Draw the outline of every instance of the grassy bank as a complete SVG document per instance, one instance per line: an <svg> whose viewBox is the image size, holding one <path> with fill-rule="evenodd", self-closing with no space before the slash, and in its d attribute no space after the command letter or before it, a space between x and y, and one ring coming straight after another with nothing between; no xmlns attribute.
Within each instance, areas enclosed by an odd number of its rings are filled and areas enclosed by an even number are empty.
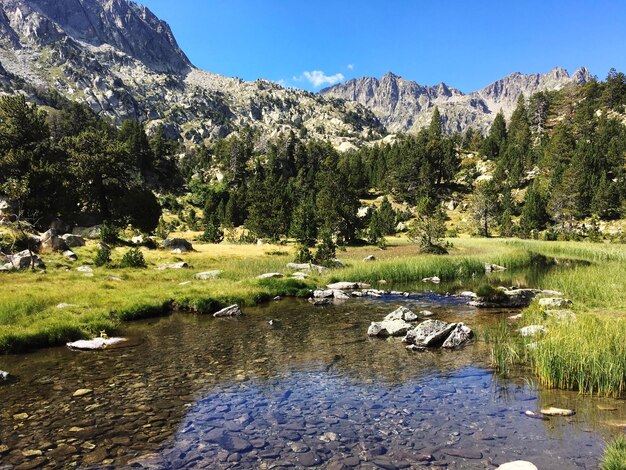
<svg viewBox="0 0 626 470"><path fill-rule="evenodd" d="M584 393L615 397L626 395L626 283L626 246L588 243L558 242L508 241L508 245L546 255L583 260L591 263L576 265L570 269L553 271L544 277L542 287L561 291L574 302L575 321L563 321L548 315L535 304L525 311L520 324L516 328L533 324L542 324L548 328L548 333L536 343L536 347L526 347L535 339L522 341L512 328L506 328L498 332L491 332L491 339L494 364L504 373L512 363L530 364L540 382L549 387L577 390Z"/></svg>
<svg viewBox="0 0 626 470"><path fill-rule="evenodd" d="M370 247L354 247L337 254L348 266L323 276L313 276L305 282L290 280L257 280L256 276L268 272L289 273L284 266L294 258L294 246L207 244L193 244L197 251L177 256L162 250L142 250L148 263L148 269L118 269L93 267L93 276L76 271L76 267L90 264L95 255L95 246L77 248L78 262L72 264L58 255L44 256L48 269L45 274L27 272L2 274L0 296L0 352L21 352L35 348L62 344L67 341L91 336L103 330L113 334L124 321L168 314L174 309L209 314L228 304L237 303L244 306L266 301L277 295L302 295L309 289L336 280L368 281L373 283L381 279L394 283L418 281L425 277L438 276L445 281L484 272L484 262L500 264L513 268L526 266L533 261L533 255L525 249L490 240L457 239L450 256L420 255L416 246L400 238L390 240L390 247L383 251ZM212 270L224 271L218 278L204 281L193 279L195 273ZM191 269L157 270L159 266L186 260ZM116 248L113 254L113 263L120 260L126 248ZM377 257L377 262L364 262L363 258L371 254ZM68 304L67 308L58 308L58 304Z"/></svg>
<svg viewBox="0 0 626 470"><path fill-rule="evenodd" d="M608 444L605 450L601 465L601 470L622 470L626 469L626 437L620 436Z"/></svg>

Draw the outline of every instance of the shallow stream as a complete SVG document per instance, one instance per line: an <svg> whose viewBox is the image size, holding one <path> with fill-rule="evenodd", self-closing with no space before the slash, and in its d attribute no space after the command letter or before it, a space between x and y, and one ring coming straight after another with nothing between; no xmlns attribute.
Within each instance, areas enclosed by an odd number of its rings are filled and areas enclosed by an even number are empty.
<svg viewBox="0 0 626 470"><path fill-rule="evenodd" d="M625 401L584 397L575 393L546 390L533 384L531 374L519 370L514 378L500 379L489 369L489 349L480 341L454 351L407 352L399 339L380 340L366 337L367 326L402 304L416 311L428 308L438 319L464 322L476 330L490 326L516 311L474 310L457 297L425 292L408 297L391 296L380 299L357 299L326 307L314 307L304 301L289 299L245 310L244 318L220 319L181 314L129 324L124 331L138 342L131 347L94 353L73 352L61 347L25 355L0 357L0 369L9 370L19 380L0 387L0 468L100 468L113 467L186 468L295 468L319 466L323 468L493 468L509 460L529 460L542 469L597 468L605 440L624 430L611 425L626 421ZM550 405L575 409L576 416L543 421L526 417L523 412ZM93 391L81 397L72 396L79 388Z"/></svg>

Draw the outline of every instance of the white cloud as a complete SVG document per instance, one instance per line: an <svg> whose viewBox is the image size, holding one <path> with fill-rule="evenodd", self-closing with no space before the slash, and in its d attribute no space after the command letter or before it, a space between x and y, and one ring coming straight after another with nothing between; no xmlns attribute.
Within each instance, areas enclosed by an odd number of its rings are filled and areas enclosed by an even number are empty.
<svg viewBox="0 0 626 470"><path fill-rule="evenodd" d="M346 67L347 69L351 71L354 70L354 64L348 64Z"/></svg>
<svg viewBox="0 0 626 470"><path fill-rule="evenodd" d="M294 76L293 80L298 82L306 80L312 84L316 88L320 87L324 85L333 85L342 81L346 78L341 72L334 75L327 75L322 71L316 70L314 71L305 71L302 75L298 77Z"/></svg>

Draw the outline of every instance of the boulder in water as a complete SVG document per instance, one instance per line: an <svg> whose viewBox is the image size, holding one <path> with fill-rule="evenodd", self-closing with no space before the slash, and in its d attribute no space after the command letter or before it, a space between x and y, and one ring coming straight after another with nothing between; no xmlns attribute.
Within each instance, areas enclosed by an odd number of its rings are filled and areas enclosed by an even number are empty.
<svg viewBox="0 0 626 470"><path fill-rule="evenodd" d="M222 317L230 317L241 316L243 313L238 305L235 304L218 311L212 315L217 318Z"/></svg>
<svg viewBox="0 0 626 470"><path fill-rule="evenodd" d="M403 341L407 343L422 346L432 347L442 343L455 328L457 324L455 323L450 324L439 320L431 320L433 319L425 321L414 328L408 331Z"/></svg>
<svg viewBox="0 0 626 470"><path fill-rule="evenodd" d="M463 323L458 323L444 342L441 347L450 349L458 347L468 342L473 336L472 330Z"/></svg>
<svg viewBox="0 0 626 470"><path fill-rule="evenodd" d="M503 464L499 466L496 470L538 470L538 468L533 464L531 462L518 460L519 461L514 461Z"/></svg>
<svg viewBox="0 0 626 470"><path fill-rule="evenodd" d="M405 307L400 307L389 314L385 317L385 321L400 320L407 322L413 322L418 320L418 316L409 309Z"/></svg>
<svg viewBox="0 0 626 470"><path fill-rule="evenodd" d="M99 337L91 340L81 340L67 343L67 345L70 349L87 351L90 350L102 350L114 345L118 345L127 341L127 339L118 337L108 338Z"/></svg>
<svg viewBox="0 0 626 470"><path fill-rule="evenodd" d="M400 319L393 320L385 320L381 322L373 322L368 329L368 336L372 336L385 338L391 336L393 337L405 335L411 327L411 324Z"/></svg>

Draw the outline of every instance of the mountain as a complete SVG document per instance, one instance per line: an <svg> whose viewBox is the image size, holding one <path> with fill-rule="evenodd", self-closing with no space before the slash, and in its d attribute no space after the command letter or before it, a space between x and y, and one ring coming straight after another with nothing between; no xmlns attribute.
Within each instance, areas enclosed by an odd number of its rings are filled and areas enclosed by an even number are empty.
<svg viewBox="0 0 626 470"><path fill-rule="evenodd" d="M328 139L337 147L348 147L384 135L384 129L370 111L357 103L328 98L300 90L287 89L267 80L248 82L235 78L226 78L194 67L179 46L169 26L158 18L147 8L127 0L0 0L0 85L6 94L21 91L42 104L49 104L50 90L54 90L66 98L85 103L93 110L119 123L126 119L137 119L145 122L148 130L162 124L170 135L182 135L185 140L196 142L224 137L246 126L253 126L263 135L269 137L279 132L292 130L301 135Z"/></svg>
<svg viewBox="0 0 626 470"><path fill-rule="evenodd" d="M515 73L495 82L481 90L466 94L443 83L433 86L424 86L391 73L386 74L380 79L367 77L355 79L324 89L319 93L323 96L355 101L369 108L377 116L390 132L406 132L427 126L430 121L434 108L438 107L444 120L444 127L448 132L463 131L471 127L483 131L489 128L498 112L502 110L506 118L510 118L520 95L528 97L537 92L557 90L572 84L582 84L593 78L586 68L582 67L571 76L563 68L556 68L545 74L534 74L530 75Z"/></svg>

